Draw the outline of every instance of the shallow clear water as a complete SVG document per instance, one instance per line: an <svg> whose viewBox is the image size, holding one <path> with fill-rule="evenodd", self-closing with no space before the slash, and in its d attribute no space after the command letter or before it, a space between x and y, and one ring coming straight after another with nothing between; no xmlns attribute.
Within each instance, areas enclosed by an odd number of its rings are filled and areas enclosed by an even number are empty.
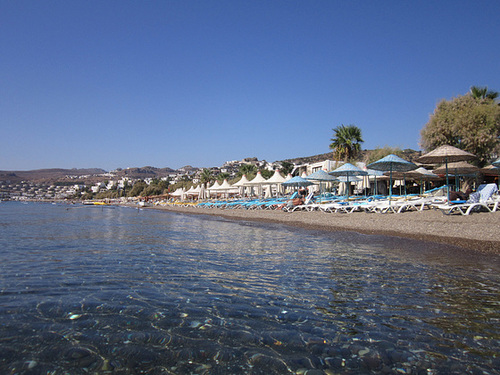
<svg viewBox="0 0 500 375"><path fill-rule="evenodd" d="M47 374L112 373L121 374L149 373L194 374L351 374L364 373L397 374L500 373L500 260L498 256L476 254L448 246L379 236L302 230L279 225L232 221L204 216L184 215L148 210L2 202L0 211L0 373Z"/></svg>

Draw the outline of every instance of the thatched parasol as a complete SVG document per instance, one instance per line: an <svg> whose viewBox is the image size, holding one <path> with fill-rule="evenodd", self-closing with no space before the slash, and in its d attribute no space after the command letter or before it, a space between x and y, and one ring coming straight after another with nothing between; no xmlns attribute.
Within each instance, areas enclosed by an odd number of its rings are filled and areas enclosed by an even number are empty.
<svg viewBox="0 0 500 375"><path fill-rule="evenodd" d="M424 164L436 164L463 161L473 160L477 157L470 153L452 146L448 145L443 145L428 153L421 156L417 158L417 162Z"/></svg>
<svg viewBox="0 0 500 375"><path fill-rule="evenodd" d="M453 162L472 160L476 158L475 155L449 145L443 145L428 153L423 155L417 159L417 163L418 162L425 164L433 164L444 163L446 172L446 181L447 197L449 201L449 182L448 167L448 163Z"/></svg>
<svg viewBox="0 0 500 375"><path fill-rule="evenodd" d="M464 161L449 163L447 167L448 173L455 175L467 175L474 174L480 171L479 168ZM444 165L432 171L437 174L446 174L446 166Z"/></svg>

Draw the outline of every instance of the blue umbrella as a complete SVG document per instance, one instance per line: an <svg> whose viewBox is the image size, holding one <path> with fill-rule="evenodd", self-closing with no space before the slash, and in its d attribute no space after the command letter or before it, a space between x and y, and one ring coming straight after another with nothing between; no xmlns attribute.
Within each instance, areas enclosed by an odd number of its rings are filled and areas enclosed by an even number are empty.
<svg viewBox="0 0 500 375"><path fill-rule="evenodd" d="M289 180L282 183L282 185L289 186L308 186L313 184L313 183L299 176L295 176Z"/></svg>
<svg viewBox="0 0 500 375"><path fill-rule="evenodd" d="M319 181L320 183L320 199L321 201L322 186L321 182L324 181L336 181L336 179L334 176L330 175L326 172L325 171L321 169L305 177L305 179L315 181Z"/></svg>
<svg viewBox="0 0 500 375"><path fill-rule="evenodd" d="M352 176L366 175L369 174L365 171L349 163L345 163L345 164L338 168L333 171L329 172L330 175L337 176L346 176L347 178L347 198L349 198L349 177Z"/></svg>
<svg viewBox="0 0 500 375"><path fill-rule="evenodd" d="M335 177L334 177L323 170L319 170L304 178L308 180L323 181L334 181L336 180Z"/></svg>
<svg viewBox="0 0 500 375"><path fill-rule="evenodd" d="M405 160L393 154L391 154L379 160L368 165L369 168L377 170L385 171L389 171L390 173L389 202L392 195L392 171L407 172L416 169L417 165L411 162Z"/></svg>

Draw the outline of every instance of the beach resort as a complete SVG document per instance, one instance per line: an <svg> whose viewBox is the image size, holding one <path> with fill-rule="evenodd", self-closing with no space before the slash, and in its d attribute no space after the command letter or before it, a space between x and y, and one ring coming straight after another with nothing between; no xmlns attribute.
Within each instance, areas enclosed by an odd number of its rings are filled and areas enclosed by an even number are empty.
<svg viewBox="0 0 500 375"><path fill-rule="evenodd" d="M359 233L389 235L451 244L459 247L482 252L500 253L500 200L497 183L493 182L479 184L466 197L457 195L460 176L470 176L481 171L464 160L474 159L474 156L447 145L421 157L421 160L434 163L446 161L446 166L436 170L441 176L394 155L389 155L363 168L347 163L329 172L320 169L308 175L284 178L277 170L270 179L264 179L259 173L250 181L244 176L231 186L226 180L221 184L215 182L209 186L198 185L185 191L181 188L171 193L167 199L156 198L139 201L138 205L191 214L213 215L241 220L257 220L274 222L325 230L355 231ZM428 181L444 180L446 184L425 190ZM330 187L335 182L339 190L333 194ZM419 193L407 193L410 187L419 189ZM495 167L486 171L495 176ZM368 196L359 192L372 192ZM377 194L382 191L386 194Z"/></svg>

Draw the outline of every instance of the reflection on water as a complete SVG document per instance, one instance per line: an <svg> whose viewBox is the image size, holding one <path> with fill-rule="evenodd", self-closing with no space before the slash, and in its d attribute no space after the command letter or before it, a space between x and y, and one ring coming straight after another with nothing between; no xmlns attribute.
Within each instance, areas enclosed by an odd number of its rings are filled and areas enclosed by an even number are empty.
<svg viewBox="0 0 500 375"><path fill-rule="evenodd" d="M154 374L355 374L359 373L398 374L498 373L500 341L499 257L474 254L446 246L350 233L329 233L292 229L287 227L173 214L148 210L33 204L2 203L0 207L0 264L0 373L53 374L79 373Z"/></svg>

